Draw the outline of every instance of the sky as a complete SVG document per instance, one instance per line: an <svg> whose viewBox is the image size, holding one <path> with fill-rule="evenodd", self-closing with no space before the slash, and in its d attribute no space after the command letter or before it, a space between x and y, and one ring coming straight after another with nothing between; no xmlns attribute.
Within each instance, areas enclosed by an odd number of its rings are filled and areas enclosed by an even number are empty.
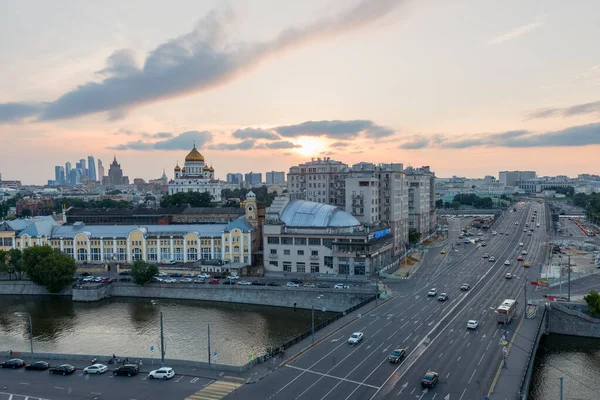
<svg viewBox="0 0 600 400"><path fill-rule="evenodd" d="M289 167L321 156L352 164L362 161L402 163L414 167L429 165L438 177L498 175L501 170L536 170L540 176L600 172L600 54L598 50L600 2L552 0L540 2L477 0L304 0L298 3L275 0L141 0L90 2L71 1L7 0L0 7L0 32L3 61L0 65L0 172L5 180L18 179L27 184L42 184L54 177L54 166L93 156L104 161L105 169L115 156L129 178L158 179L164 167L170 178L176 163L181 164L194 143L221 180L230 172L288 171Z"/></svg>

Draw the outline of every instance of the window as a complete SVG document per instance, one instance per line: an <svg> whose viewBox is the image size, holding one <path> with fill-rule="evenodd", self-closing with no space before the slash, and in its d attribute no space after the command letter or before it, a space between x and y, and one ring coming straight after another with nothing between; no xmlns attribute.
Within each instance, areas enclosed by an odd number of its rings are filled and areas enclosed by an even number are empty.
<svg viewBox="0 0 600 400"><path fill-rule="evenodd" d="M281 244L286 245L293 245L293 238L291 237L282 237L281 240Z"/></svg>
<svg viewBox="0 0 600 400"><path fill-rule="evenodd" d="M277 249L270 249L270 254L275 255L277 255Z"/></svg>
<svg viewBox="0 0 600 400"><path fill-rule="evenodd" d="M284 250L284 255L290 255L290 250Z"/></svg>
<svg viewBox="0 0 600 400"><path fill-rule="evenodd" d="M321 239L319 238L309 238L308 242L310 246L320 246L321 244Z"/></svg>
<svg viewBox="0 0 600 400"><path fill-rule="evenodd" d="M84 248L79 248L77 252L77 261L87 261L87 250Z"/></svg>
<svg viewBox="0 0 600 400"><path fill-rule="evenodd" d="M178 247L176 248L175 249L175 261L183 261L184 257L183 256L183 248Z"/></svg>
<svg viewBox="0 0 600 400"><path fill-rule="evenodd" d="M311 252L311 256L318 256L319 254L319 252L315 250L312 250Z"/></svg>
<svg viewBox="0 0 600 400"><path fill-rule="evenodd" d="M354 274L357 275L365 275L365 265L363 264L361 265L355 265L354 268Z"/></svg>
<svg viewBox="0 0 600 400"><path fill-rule="evenodd" d="M349 266L346 264L340 264L339 267L339 274L346 275L350 274L349 273Z"/></svg>
<svg viewBox="0 0 600 400"><path fill-rule="evenodd" d="M124 248L118 248L118 260L121 261L125 261L127 257L126 256L126 249Z"/></svg>
<svg viewBox="0 0 600 400"><path fill-rule="evenodd" d="M332 249L332 247L333 239L323 239L323 246L328 247L326 248Z"/></svg>
<svg viewBox="0 0 600 400"><path fill-rule="evenodd" d="M100 261L101 258L100 253L100 249L98 248L92 248L91 251L91 257L92 261Z"/></svg>
<svg viewBox="0 0 600 400"><path fill-rule="evenodd" d="M104 251L104 260L106 261L110 261L112 260L114 255L113 250L113 248L106 248L105 246Z"/></svg>
<svg viewBox="0 0 600 400"><path fill-rule="evenodd" d="M270 244L279 244L279 237L269 237L271 236L267 237L267 243Z"/></svg>
<svg viewBox="0 0 600 400"><path fill-rule="evenodd" d="M333 257L331 256L325 256L324 259L324 266L327 268L333 268Z"/></svg>
<svg viewBox="0 0 600 400"><path fill-rule="evenodd" d="M172 254L171 256L170 249L168 248L161 248L161 260L171 260L172 258Z"/></svg>
<svg viewBox="0 0 600 400"><path fill-rule="evenodd" d="M202 248L201 250L202 254L202 256L201 254L202 259L207 260L211 258L211 249L209 248Z"/></svg>
<svg viewBox="0 0 600 400"><path fill-rule="evenodd" d="M304 273L305 271L305 263L303 262L296 262L296 272L299 272Z"/></svg>
<svg viewBox="0 0 600 400"><path fill-rule="evenodd" d="M311 273L319 273L319 268L320 264L318 263L310 263Z"/></svg>
<svg viewBox="0 0 600 400"><path fill-rule="evenodd" d="M148 261L157 261L157 254L156 249L155 247L151 247L149 248L148 249L148 253L147 255Z"/></svg>
<svg viewBox="0 0 600 400"><path fill-rule="evenodd" d="M237 253L239 253L240 249L240 247L236 245L235 247L234 245L233 251Z"/></svg>
<svg viewBox="0 0 600 400"><path fill-rule="evenodd" d="M188 261L197 261L197 249L195 248L189 248L188 251Z"/></svg>
<svg viewBox="0 0 600 400"><path fill-rule="evenodd" d="M278 265L278 261L270 261L269 264L271 267L276 267L277 269Z"/></svg>
<svg viewBox="0 0 600 400"><path fill-rule="evenodd" d="M304 255L304 250L298 250L297 253L297 255L302 256Z"/></svg>
<svg viewBox="0 0 600 400"><path fill-rule="evenodd" d="M65 253L71 257L73 257L73 248L71 247L66 247L65 249Z"/></svg>
<svg viewBox="0 0 600 400"><path fill-rule="evenodd" d="M134 261L143 259L142 258L142 250L138 248L133 248L132 251L132 260Z"/></svg>
<svg viewBox="0 0 600 400"><path fill-rule="evenodd" d="M291 272L291 264L292 266L291 262L283 262L283 271L286 272Z"/></svg>
<svg viewBox="0 0 600 400"><path fill-rule="evenodd" d="M225 252L227 252L228 254L229 250L229 246L225 246Z"/></svg>
<svg viewBox="0 0 600 400"><path fill-rule="evenodd" d="M296 237L295 240L295 245L306 245L307 243L307 242L306 238L300 238Z"/></svg>

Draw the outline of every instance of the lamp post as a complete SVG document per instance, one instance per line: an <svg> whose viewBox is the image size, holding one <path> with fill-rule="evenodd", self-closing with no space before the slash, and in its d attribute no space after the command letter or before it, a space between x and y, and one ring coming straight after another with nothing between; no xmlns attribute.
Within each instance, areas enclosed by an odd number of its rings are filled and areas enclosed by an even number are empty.
<svg viewBox="0 0 600 400"><path fill-rule="evenodd" d="M161 356L161 367L164 367L165 347L164 349L164 338L163 319L164 315L162 311L160 311L160 338L161 344L160 348ZM158 302L154 300L151 300L151 304L154 305L158 305Z"/></svg>
<svg viewBox="0 0 600 400"><path fill-rule="evenodd" d="M32 319L30 314L26 312L15 312L14 315L21 317L28 317L29 319L30 340L31 362L32 364L33 362L33 342L32 323Z"/></svg>
<svg viewBox="0 0 600 400"><path fill-rule="evenodd" d="M311 316L312 322L312 342L314 345L315 339L315 331L314 312L314 303L312 306ZM323 295L319 295L316 299L320 299L324 296Z"/></svg>

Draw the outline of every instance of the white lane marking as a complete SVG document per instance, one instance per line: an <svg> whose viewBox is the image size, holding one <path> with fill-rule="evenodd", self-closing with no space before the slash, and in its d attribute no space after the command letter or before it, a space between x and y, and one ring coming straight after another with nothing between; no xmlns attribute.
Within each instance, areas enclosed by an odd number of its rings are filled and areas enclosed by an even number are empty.
<svg viewBox="0 0 600 400"><path fill-rule="evenodd" d="M373 334L372 337L374 337L384 328L381 328Z"/></svg>
<svg viewBox="0 0 600 400"><path fill-rule="evenodd" d="M437 395L437 394L436 392L432 398L432 400L434 400Z"/></svg>
<svg viewBox="0 0 600 400"><path fill-rule="evenodd" d="M373 323L377 322L377 319L373 319L374 320L367 325L369 326L373 324Z"/></svg>
<svg viewBox="0 0 600 400"><path fill-rule="evenodd" d="M404 339L402 343L403 343L407 340L412 336L412 333L410 334Z"/></svg>
<svg viewBox="0 0 600 400"><path fill-rule="evenodd" d="M443 352L441 353L440 354L438 358L441 358L443 356Z"/></svg>
<svg viewBox="0 0 600 400"><path fill-rule="evenodd" d="M178 377L180 378L175 381L175 382L179 382L180 380L184 378L183 374L182 376Z"/></svg>
<svg viewBox="0 0 600 400"><path fill-rule="evenodd" d="M379 387L377 386L362 383L357 381L351 380L336 376L324 373L322 373L315 371L305 369L291 365L290 366L289 364L285 366L287 367L303 371L309 373L339 380L345 382L353 383L360 386L365 386L376 389Z"/></svg>
<svg viewBox="0 0 600 400"><path fill-rule="evenodd" d="M448 379L450 375L450 373L448 373L446 377L446 379Z"/></svg>
<svg viewBox="0 0 600 400"><path fill-rule="evenodd" d="M55 389L64 390L64 387L60 387L56 386L54 387Z"/></svg>
<svg viewBox="0 0 600 400"><path fill-rule="evenodd" d="M103 393L97 392L90 392L91 394L96 395L100 395Z"/></svg>
<svg viewBox="0 0 600 400"><path fill-rule="evenodd" d="M386 327L392 323L394 321L390 321L383 327Z"/></svg>
<svg viewBox="0 0 600 400"><path fill-rule="evenodd" d="M452 344L454 339L453 338L450 342L450 344Z"/></svg>
<svg viewBox="0 0 600 400"><path fill-rule="evenodd" d="M492 343L492 341L491 339L488 345L487 344L486 351L487 351Z"/></svg>
<svg viewBox="0 0 600 400"><path fill-rule="evenodd" d="M396 331L391 335L386 339L389 340L394 336L397 334L398 330Z"/></svg>
<svg viewBox="0 0 600 400"><path fill-rule="evenodd" d="M470 333L468 331L464 333L466 334L462 337L465 338L466 338L466 336Z"/></svg>
<svg viewBox="0 0 600 400"><path fill-rule="evenodd" d="M409 322L408 320L407 322L400 327L400 329L404 328Z"/></svg>
<svg viewBox="0 0 600 400"><path fill-rule="evenodd" d="M413 389L410 394L411 395L415 392L416 388L413 388Z"/></svg>
<svg viewBox="0 0 600 400"><path fill-rule="evenodd" d="M422 308L421 311L421 312L425 310L427 307L428 306L426 306Z"/></svg>
<svg viewBox="0 0 600 400"><path fill-rule="evenodd" d="M200 379L198 378L194 378L190 380L190 383L194 383L198 381Z"/></svg>
<svg viewBox="0 0 600 400"><path fill-rule="evenodd" d="M468 342L467 347L471 346L470 345L470 342Z"/></svg>
<svg viewBox="0 0 600 400"><path fill-rule="evenodd" d="M495 330L497 331L495 331L493 336L492 337L494 338L498 332L498 329Z"/></svg>
<svg viewBox="0 0 600 400"><path fill-rule="evenodd" d="M422 323L413 330L416 331L424 324Z"/></svg>
<svg viewBox="0 0 600 400"><path fill-rule="evenodd" d="M462 399L466 391L466 388L465 388L462 393L459 399L459 400L463 400Z"/></svg>
<svg viewBox="0 0 600 400"><path fill-rule="evenodd" d="M460 361L461 357L460 355L457 360L457 362Z"/></svg>
<svg viewBox="0 0 600 400"><path fill-rule="evenodd" d="M473 378L476 371L476 369L475 369L472 374L468 382L468 384L470 384Z"/></svg>
<svg viewBox="0 0 600 400"><path fill-rule="evenodd" d="M341 337L332 339L331 342L335 342L340 341L343 337L342 335Z"/></svg>
<svg viewBox="0 0 600 400"><path fill-rule="evenodd" d="M481 357L477 365L479 366L483 359L485 355L485 352L484 352Z"/></svg>

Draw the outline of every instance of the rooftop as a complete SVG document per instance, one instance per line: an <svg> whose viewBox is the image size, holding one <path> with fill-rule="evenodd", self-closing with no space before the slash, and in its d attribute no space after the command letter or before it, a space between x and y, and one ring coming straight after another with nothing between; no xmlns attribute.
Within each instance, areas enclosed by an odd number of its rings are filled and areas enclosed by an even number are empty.
<svg viewBox="0 0 600 400"><path fill-rule="evenodd" d="M280 220L288 226L295 227L352 227L361 225L359 221L353 216L337 207L327 204L301 200L293 200L287 204L281 213Z"/></svg>

